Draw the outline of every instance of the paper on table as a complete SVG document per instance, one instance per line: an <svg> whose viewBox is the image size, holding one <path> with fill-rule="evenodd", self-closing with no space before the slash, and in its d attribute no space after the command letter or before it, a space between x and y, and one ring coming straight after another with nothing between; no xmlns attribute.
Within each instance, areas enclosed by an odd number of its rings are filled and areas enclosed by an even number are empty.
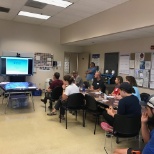
<svg viewBox="0 0 154 154"><path fill-rule="evenodd" d="M106 101L107 97L107 96L104 92L104 98Z"/></svg>
<svg viewBox="0 0 154 154"><path fill-rule="evenodd" d="M107 98L114 98L114 96L107 96Z"/></svg>
<svg viewBox="0 0 154 154"><path fill-rule="evenodd" d="M110 100L103 99L102 102L108 102Z"/></svg>
<svg viewBox="0 0 154 154"><path fill-rule="evenodd" d="M95 94L101 94L101 92L95 92Z"/></svg>

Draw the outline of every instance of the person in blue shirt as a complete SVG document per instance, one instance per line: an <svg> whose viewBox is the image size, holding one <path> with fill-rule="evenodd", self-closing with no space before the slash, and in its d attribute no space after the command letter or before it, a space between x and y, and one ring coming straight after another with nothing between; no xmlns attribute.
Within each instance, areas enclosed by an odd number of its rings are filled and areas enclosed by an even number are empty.
<svg viewBox="0 0 154 154"><path fill-rule="evenodd" d="M147 154L154 154L154 95L151 95L147 103L146 107L146 111L142 113L141 122L141 130L143 139L146 144L143 149L143 150L129 148L123 149L116 149L114 152L114 154L130 154L134 153L135 154L135 151L138 154L138 153Z"/></svg>
<svg viewBox="0 0 154 154"><path fill-rule="evenodd" d="M90 67L86 72L86 79L89 83L91 85L93 79L96 71L97 70L95 66L95 63L93 62L90 63Z"/></svg>
<svg viewBox="0 0 154 154"><path fill-rule="evenodd" d="M136 81L134 77L132 76L126 76L126 82L128 82L134 89L135 91L136 92L131 94L135 95L139 100L140 101L141 101L139 89L138 89Z"/></svg>

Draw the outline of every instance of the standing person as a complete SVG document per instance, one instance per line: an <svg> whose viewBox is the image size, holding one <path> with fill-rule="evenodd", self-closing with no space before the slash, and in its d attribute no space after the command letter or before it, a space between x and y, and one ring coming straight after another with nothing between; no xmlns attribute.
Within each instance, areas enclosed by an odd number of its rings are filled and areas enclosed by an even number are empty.
<svg viewBox="0 0 154 154"><path fill-rule="evenodd" d="M104 81L102 77L101 78L101 74L99 71L95 73L94 78L92 85L90 89L92 90L101 91L101 92L105 93L106 87L104 84Z"/></svg>
<svg viewBox="0 0 154 154"><path fill-rule="evenodd" d="M140 101L141 101L139 89L138 89L136 81L134 77L132 76L126 76L126 82L127 82L134 88L135 92L132 94L135 95L139 100Z"/></svg>
<svg viewBox="0 0 154 154"><path fill-rule="evenodd" d="M116 85L112 93L111 94L112 96L116 96L120 95L120 89L119 88L121 83L123 83L123 78L121 76L117 76L115 80Z"/></svg>
<svg viewBox="0 0 154 154"><path fill-rule="evenodd" d="M56 111L61 107L61 103L67 104L67 100L68 96L75 93L79 93L79 87L76 86L76 84L74 84L74 80L70 75L66 75L62 78L64 79L63 82L63 87L62 85L63 89L63 93L61 99L59 99L55 105L55 106L51 113L49 113L46 115L53 116L51 115L56 115ZM62 116L60 117L64 118L65 111L62 107L61 110L61 114Z"/></svg>
<svg viewBox="0 0 154 154"><path fill-rule="evenodd" d="M50 97L50 95L53 89L59 86L62 86L63 85L63 81L59 79L60 75L60 73L59 72L55 72L53 76L53 81L51 82L49 87L46 91L44 99L41 99L42 102L47 103L47 99L51 98Z"/></svg>
<svg viewBox="0 0 154 154"><path fill-rule="evenodd" d="M142 113L141 122L141 131L143 139L146 144L144 148L143 149L143 150L129 148L121 149L116 149L114 152L114 154L132 154L134 150L134 154L135 152L135 151L139 153L139 152L143 154L154 154L154 95L151 95L148 102L147 103L146 107L146 111Z"/></svg>
<svg viewBox="0 0 154 154"><path fill-rule="evenodd" d="M82 87L83 85L83 81L81 77L79 76L77 71L73 71L72 74L72 76L74 79L75 84L79 87Z"/></svg>
<svg viewBox="0 0 154 154"><path fill-rule="evenodd" d="M86 72L86 79L89 83L91 85L93 79L96 71L95 63L93 62L90 63L90 67Z"/></svg>
<svg viewBox="0 0 154 154"><path fill-rule="evenodd" d="M114 120L114 116L115 114L124 115L133 115L131 116L138 115L136 116L141 115L141 106L140 106L138 98L136 96L132 95L132 93L134 90L131 85L127 82L123 82L120 86L119 88L120 90L120 94L122 98L122 99L119 100L118 106L118 110L114 110L112 106L111 106L104 111L103 112L104 119L105 119L110 126L113 126Z"/></svg>

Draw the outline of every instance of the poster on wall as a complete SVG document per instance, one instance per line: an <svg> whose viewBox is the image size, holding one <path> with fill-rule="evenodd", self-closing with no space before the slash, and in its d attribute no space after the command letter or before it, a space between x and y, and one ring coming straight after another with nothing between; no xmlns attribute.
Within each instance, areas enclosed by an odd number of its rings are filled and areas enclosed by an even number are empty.
<svg viewBox="0 0 154 154"><path fill-rule="evenodd" d="M99 66L100 64L100 54L92 54L92 62L96 63L95 64L95 66Z"/></svg>
<svg viewBox="0 0 154 154"><path fill-rule="evenodd" d="M135 53L135 68L138 69L145 69L145 63L144 58L145 60L145 54L143 53Z"/></svg>
<svg viewBox="0 0 154 154"><path fill-rule="evenodd" d="M129 73L129 67L130 59L129 61L130 56L128 55L120 55L119 62L119 73L128 75Z"/></svg>
<svg viewBox="0 0 154 154"><path fill-rule="evenodd" d="M52 69L49 67L40 67L39 66L38 71L50 71Z"/></svg>
<svg viewBox="0 0 154 154"><path fill-rule="evenodd" d="M145 61L140 61L140 69L145 69Z"/></svg>
<svg viewBox="0 0 154 154"><path fill-rule="evenodd" d="M134 76L135 74L134 70L135 71L134 69L129 69L129 74L130 76Z"/></svg>
<svg viewBox="0 0 154 154"><path fill-rule="evenodd" d="M34 67L39 68L41 70L50 70L51 66L52 68L53 60L53 55L50 53L35 53L34 56Z"/></svg>
<svg viewBox="0 0 154 154"><path fill-rule="evenodd" d="M133 69L134 67L135 60L134 62L134 60L130 60L129 67Z"/></svg>
<svg viewBox="0 0 154 154"><path fill-rule="evenodd" d="M151 67L151 61L145 61L145 69L150 69Z"/></svg>
<svg viewBox="0 0 154 154"><path fill-rule="evenodd" d="M142 78L138 78L137 80L136 78L137 86L138 86L142 87L143 85L143 79Z"/></svg>

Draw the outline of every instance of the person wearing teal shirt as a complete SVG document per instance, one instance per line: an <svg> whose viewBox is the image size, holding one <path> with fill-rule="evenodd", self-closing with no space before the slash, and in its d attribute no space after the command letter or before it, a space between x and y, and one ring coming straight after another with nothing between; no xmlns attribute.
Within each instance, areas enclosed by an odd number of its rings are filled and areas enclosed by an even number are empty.
<svg viewBox="0 0 154 154"><path fill-rule="evenodd" d="M97 70L95 66L95 63L93 62L90 63L90 67L86 72L86 79L90 84L91 85L93 79L96 71Z"/></svg>

